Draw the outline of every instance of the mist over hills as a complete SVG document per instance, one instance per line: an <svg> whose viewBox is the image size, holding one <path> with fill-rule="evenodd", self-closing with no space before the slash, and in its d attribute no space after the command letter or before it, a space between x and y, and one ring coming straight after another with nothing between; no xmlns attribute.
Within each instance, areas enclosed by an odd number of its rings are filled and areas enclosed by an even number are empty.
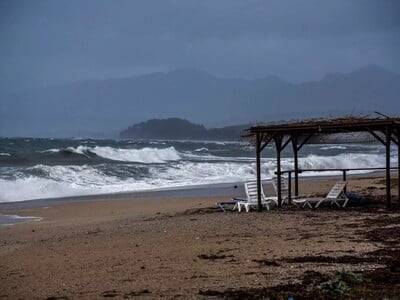
<svg viewBox="0 0 400 300"><path fill-rule="evenodd" d="M375 65L369 65L350 73L340 74L331 74L318 81L294 84L273 76L253 80L218 78L206 72L190 69L183 69L165 73L159 73L120 79L94 80L80 81L63 85L28 90L15 94L0 96L0 136L103 136L117 135L119 131L132 124L155 118L177 117L214 127L263 121L274 121L280 119L332 116L347 114L369 114L375 110L392 115L399 114L400 76Z"/></svg>

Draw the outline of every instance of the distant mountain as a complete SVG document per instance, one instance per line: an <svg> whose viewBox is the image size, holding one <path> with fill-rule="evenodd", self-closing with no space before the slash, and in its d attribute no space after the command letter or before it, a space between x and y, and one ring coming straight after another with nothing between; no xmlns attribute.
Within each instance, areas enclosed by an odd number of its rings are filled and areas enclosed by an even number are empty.
<svg viewBox="0 0 400 300"><path fill-rule="evenodd" d="M194 124L184 119L176 118L170 118L166 119L153 119L133 125L120 132L120 137L134 139L195 139L218 140L239 140L243 134L245 129L249 127L250 125L229 126L221 128L216 128L208 129L201 125Z"/></svg>
<svg viewBox="0 0 400 300"><path fill-rule="evenodd" d="M335 116L352 113L367 114L376 110L392 115L399 114L400 75L388 71L378 66L370 65L350 73L329 75L319 81L296 84L292 84L273 76L254 80L234 79L222 79L201 71L189 69L178 70L167 73L158 73L121 79L95 80L81 81L63 85L29 90L16 94L0 96L0 135L5 136L19 135L32 136L89 136L115 133L131 124L154 118L180 117L209 126L219 126L304 117L314 117Z"/></svg>

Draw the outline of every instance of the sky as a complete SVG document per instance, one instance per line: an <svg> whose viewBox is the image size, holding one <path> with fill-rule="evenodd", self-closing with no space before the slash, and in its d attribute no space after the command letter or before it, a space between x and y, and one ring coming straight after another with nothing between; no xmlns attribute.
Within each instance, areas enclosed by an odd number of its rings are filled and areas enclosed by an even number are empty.
<svg viewBox="0 0 400 300"><path fill-rule="evenodd" d="M0 89L5 92L60 84L78 80L126 77L158 72L165 72L180 68L197 68L220 77L257 78L272 75L278 76L290 82L302 82L321 79L328 73L348 72L369 64L376 64L400 74L400 0L378 0L374 1L364 0L289 0L285 1L229 0L196 1L192 0L147 0L143 1L101 0L34 0L0 0Z"/></svg>

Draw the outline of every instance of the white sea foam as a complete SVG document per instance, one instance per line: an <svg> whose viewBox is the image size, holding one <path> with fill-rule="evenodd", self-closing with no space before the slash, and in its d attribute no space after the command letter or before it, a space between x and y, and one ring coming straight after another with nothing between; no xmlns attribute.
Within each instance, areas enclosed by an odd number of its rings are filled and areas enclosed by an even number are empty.
<svg viewBox="0 0 400 300"><path fill-rule="evenodd" d="M244 162L251 162L255 160L255 158L251 157L235 157L217 156L209 154L194 154L188 151L186 151L181 154L184 159L196 161L223 161Z"/></svg>
<svg viewBox="0 0 400 300"><path fill-rule="evenodd" d="M8 215L4 215L0 214L0 226L11 226L17 223L26 222L35 222L40 221L44 218L40 217L30 216Z"/></svg>
<svg viewBox="0 0 400 300"><path fill-rule="evenodd" d="M181 162L175 166L160 172L159 168L153 167L149 170L152 175L152 180L158 184L165 186L165 183L172 186L194 185L198 184L217 183L224 183L242 181L253 179L255 175L255 163L244 163L222 162L217 163L211 162ZM262 175L263 179L271 178L268 168L263 168Z"/></svg>
<svg viewBox="0 0 400 300"><path fill-rule="evenodd" d="M117 149L109 147L100 147L96 146L96 147L90 149L90 152L94 153L99 156L105 158L113 160L122 161L144 163L163 163L169 161L176 161L181 159L179 153L172 147L161 149L154 148L130 149Z"/></svg>
<svg viewBox="0 0 400 300"><path fill-rule="evenodd" d="M209 151L208 148L202 147L204 148L199 148L194 150L194 152L205 152Z"/></svg>
<svg viewBox="0 0 400 300"><path fill-rule="evenodd" d="M156 189L200 184L217 183L241 182L254 179L256 166L254 158L231 158L232 161L224 157L225 161L212 160L208 161L191 161L183 159L178 159L179 155L175 155L175 149L170 147L171 153L166 152L164 157L158 157L157 160L177 158L168 164L150 165L145 167L148 173L139 179L130 178L108 175L93 166L84 165L80 166L37 165L27 170L40 172L30 172L30 174L40 174L44 177L22 175L12 179L6 178L0 178L0 202L18 201L32 199L82 195ZM348 153L335 156L328 156L309 155L299 159L301 169L355 168L368 167L382 167L385 163L385 155L373 154L361 154ZM261 161L262 179L268 179L274 176L276 169L276 158L263 158ZM293 158L282 158L282 170L293 170ZM140 156L130 153L116 153L125 159L127 158L144 161ZM316 173L312 172L305 172L300 176L307 176L320 175L324 176L335 174L331 172ZM99 153L105 155L115 155L114 148L111 152ZM392 156L393 166L397 163L396 156ZM153 152L146 153L151 156ZM150 160L154 163L154 157ZM98 147L103 149L108 147Z"/></svg>
<svg viewBox="0 0 400 300"><path fill-rule="evenodd" d="M45 178L41 177L31 176L23 177L12 180L0 179L0 202L20 201L24 200L44 198L81 195L114 192L126 190L130 190L130 185L124 186L124 181L117 177L111 176L107 176L99 170L89 166L56 166L38 165L30 169L39 170L46 174Z"/></svg>
<svg viewBox="0 0 400 300"><path fill-rule="evenodd" d="M222 141L204 140L177 140L173 142L185 143L189 143L204 144L209 144L225 146L228 145L245 145L249 144L247 142L239 141Z"/></svg>
<svg viewBox="0 0 400 300"><path fill-rule="evenodd" d="M9 202L43 198L60 197L67 195L75 195L84 194L84 190L77 190L75 191L66 184L62 182L59 182L49 179L30 176L31 177L22 178L14 180L8 180L0 179L0 202Z"/></svg>
<svg viewBox="0 0 400 300"><path fill-rule="evenodd" d="M0 153L0 156L11 156L11 154L9 153Z"/></svg>
<svg viewBox="0 0 400 300"><path fill-rule="evenodd" d="M17 220L28 219L36 219L40 220L43 218L39 217L31 216L27 216L11 215L5 215L11 219Z"/></svg>
<svg viewBox="0 0 400 300"><path fill-rule="evenodd" d="M377 154L345 153L347 154L341 154L334 156L322 156L310 154L307 157L299 158L299 165L300 169L341 169L364 168L370 168L385 167L385 156ZM316 175L325 176L341 174L335 171L314 172L311 171L302 173L302 176L314 176ZM293 159L289 158L282 159L282 170L293 170ZM276 161L272 160L268 160L266 163L268 169L276 171ZM351 171L351 174L371 172L367 170L360 170L358 171ZM397 164L397 159L394 155L391 159L392 165Z"/></svg>
<svg viewBox="0 0 400 300"><path fill-rule="evenodd" d="M154 145L166 145L166 143L165 142L157 141L149 141L149 144Z"/></svg>
<svg viewBox="0 0 400 300"><path fill-rule="evenodd" d="M325 146L320 148L320 150L344 150L348 148L346 146L338 145L333 145L331 146Z"/></svg>
<svg viewBox="0 0 400 300"><path fill-rule="evenodd" d="M33 199L58 197L71 196L144 190L221 182L233 182L237 181L248 180L254 177L255 164L227 163L177 162L168 168L164 165L154 165L150 167L148 177L142 179L136 180L132 178L127 179L123 179L119 177L107 175L93 167L89 166L56 166L38 165L30 169L39 170L47 176L45 178L33 176L19 178L14 180L0 179L0 202L19 201Z"/></svg>
<svg viewBox="0 0 400 300"><path fill-rule="evenodd" d="M92 147L84 146L81 145L75 148L73 147L68 147L64 149L60 149L59 151L65 151L77 154L83 155L87 157L89 157L87 153L91 148Z"/></svg>
<svg viewBox="0 0 400 300"><path fill-rule="evenodd" d="M37 151L40 153L56 153L60 152L60 149L47 149L49 150Z"/></svg>
<svg viewBox="0 0 400 300"><path fill-rule="evenodd" d="M360 168L381 167L385 166L385 157L381 155L371 154L349 153L344 154L340 154L335 156L326 156L308 155L307 157L299 159L301 167L305 169L331 169L338 168L336 169L349 168ZM393 162L397 162L396 158L392 157Z"/></svg>

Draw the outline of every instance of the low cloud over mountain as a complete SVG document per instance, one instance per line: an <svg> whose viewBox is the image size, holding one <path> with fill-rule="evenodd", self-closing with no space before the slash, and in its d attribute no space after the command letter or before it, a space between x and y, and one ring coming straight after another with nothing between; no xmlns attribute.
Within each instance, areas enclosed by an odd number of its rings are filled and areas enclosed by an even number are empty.
<svg viewBox="0 0 400 300"><path fill-rule="evenodd" d="M101 133L115 133L131 124L154 118L179 117L208 126L220 126L262 121L347 114L367 114L376 110L391 115L400 113L399 97L400 93L400 75L388 71L378 66L370 65L349 73L328 75L319 81L296 84L289 83L276 77L269 77L253 80L218 78L208 73L190 69L182 69L166 73L155 73L148 75L119 79L81 81L52 87L27 90L21 93L0 96L0 136L86 136Z"/></svg>

